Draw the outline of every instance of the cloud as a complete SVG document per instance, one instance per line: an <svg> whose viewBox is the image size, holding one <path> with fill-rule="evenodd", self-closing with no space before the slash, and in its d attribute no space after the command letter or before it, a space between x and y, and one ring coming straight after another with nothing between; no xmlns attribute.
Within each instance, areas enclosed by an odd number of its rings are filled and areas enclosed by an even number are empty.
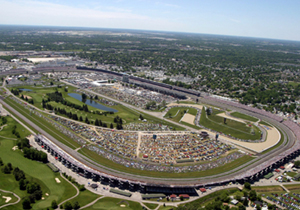
<svg viewBox="0 0 300 210"><path fill-rule="evenodd" d="M115 7L107 7L107 5L93 5L92 7L84 6L77 6L64 5L60 3L45 2L34 0L0 0L0 24L36 25L67 26L99 27L106 28L125 28L151 30L176 30L180 31L181 26L183 25L167 19L137 14L132 11Z"/></svg>

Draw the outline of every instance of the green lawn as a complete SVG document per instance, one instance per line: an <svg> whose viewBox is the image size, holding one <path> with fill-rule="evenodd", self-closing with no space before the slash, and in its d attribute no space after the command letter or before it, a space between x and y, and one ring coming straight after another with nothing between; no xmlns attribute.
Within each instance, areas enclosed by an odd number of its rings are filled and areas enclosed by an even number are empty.
<svg viewBox="0 0 300 210"><path fill-rule="evenodd" d="M0 207L3 205L16 202L18 200L17 197L16 197L11 193L7 193L0 191ZM6 199L5 199L1 196L10 197L11 199L10 201L6 203ZM1 177L0 179L1 181Z"/></svg>
<svg viewBox="0 0 300 210"><path fill-rule="evenodd" d="M23 138L31 134L30 133L30 132L21 125L15 120L11 117L5 117L7 121L6 126L4 126L0 132L0 139L1 137L6 138L17 139L17 137L12 133L13 127L14 126L16 126L16 133L17 131L20 135L20 138ZM2 120L0 120L0 123L2 123Z"/></svg>
<svg viewBox="0 0 300 210"><path fill-rule="evenodd" d="M86 210L125 210L142 210L142 206L139 203L127 200L117 199L118 198L105 197L96 202L95 204L90 207L83 209ZM121 205L125 205L125 207L121 207Z"/></svg>
<svg viewBox="0 0 300 210"><path fill-rule="evenodd" d="M52 125L43 119L39 117L34 114L30 114L29 110L25 109L20 105L16 103L11 99L6 97L5 102L13 108L32 122L37 125L42 129L55 138L66 145L73 149L80 147L80 145L69 137L63 134L54 128L53 127Z"/></svg>
<svg viewBox="0 0 300 210"><path fill-rule="evenodd" d="M213 113L209 115L207 115L204 108L203 107L200 120L200 124L205 127L222 133L231 135L232 136L240 139L251 140L256 140L260 139L261 133L261 131L257 127L252 124L250 128L247 124L246 124L233 120L227 118L226 123L224 123L224 117L217 116L218 113L222 113L220 111L213 109ZM252 132L253 130L254 134Z"/></svg>
<svg viewBox="0 0 300 210"><path fill-rule="evenodd" d="M165 117L170 119L176 122L179 122L182 117L184 116L185 112L186 112L192 115L196 116L197 112L198 111L194 108L186 107L175 107L171 108L166 114Z"/></svg>
<svg viewBox="0 0 300 210"><path fill-rule="evenodd" d="M234 112L229 114L231 115L238 118L253 122L257 122L258 120L257 118L244 114L238 112Z"/></svg>
<svg viewBox="0 0 300 210"><path fill-rule="evenodd" d="M43 209L49 207L51 204L52 200L56 200L60 202L72 196L76 193L75 189L67 182L63 179L62 179L58 173L54 173L48 166L42 163L28 159L23 157L23 153L18 150L14 151L11 148L15 145L15 141L11 140L1 139L0 137L0 156L5 164L9 162L15 167L19 167L26 175L27 179L34 181L40 184L43 192L43 197L46 199L37 202L33 205L33 209ZM14 192L21 197L23 197L27 194L23 191L20 191L18 185L14 178L11 174L7 175L1 173L0 180L0 188ZM21 209L21 204L17 205L8 209ZM62 183L56 183L55 178L59 178ZM45 193L50 194L46 197Z"/></svg>
<svg viewBox="0 0 300 210"><path fill-rule="evenodd" d="M158 210L170 210L175 208L172 206L166 206L168 205L165 206L161 205Z"/></svg>
<svg viewBox="0 0 300 210"><path fill-rule="evenodd" d="M117 170L133 174L138 174L144 176L156 177L175 178L192 178L208 176L217 174L225 172L231 170L248 162L254 159L253 157L246 155L238 159L226 164L219 167L203 171L199 171L183 173L175 173L161 172L153 171L141 170L129 167L126 167L120 164L118 164L101 156L94 152L87 149L88 148L84 148L78 151L80 153L92 160L100 163L104 166Z"/></svg>
<svg viewBox="0 0 300 210"><path fill-rule="evenodd" d="M143 203L144 205L151 209L155 209L158 205L159 204L147 203Z"/></svg>
<svg viewBox="0 0 300 210"><path fill-rule="evenodd" d="M272 126L268 123L264 121L260 121L259 124L266 125L266 126L270 126L270 127Z"/></svg>
<svg viewBox="0 0 300 210"><path fill-rule="evenodd" d="M185 130L181 127L173 124L159 119L155 117L130 109L128 107L121 105L111 106L119 112L113 114L99 115L94 113L97 111L103 111L88 105L89 110L94 112L93 113L89 113L75 109L59 103L53 101L48 104L50 104L54 107L64 108L68 112L76 113L78 117L82 116L84 120L87 116L90 121L98 119L104 122L109 123L108 127L112 122L116 128L116 124L114 122L114 118L117 116L121 117L124 121L124 124L133 123L131 122L138 123L142 122L138 120L141 113L146 120L151 123L162 123L169 126L174 128L177 130ZM84 103L68 95L70 93L75 93L76 88L72 86L68 85L68 92L64 92L65 86L58 88L57 87L51 88L43 88L31 86L18 86L18 88L29 89L33 91L23 91L22 94L32 97L34 104L37 108L42 109L42 98L46 99L46 94L49 93L54 92L57 90L62 93L64 99L75 104L82 106ZM101 104L99 101L96 102ZM102 105L107 106L103 104Z"/></svg>
<svg viewBox="0 0 300 210"><path fill-rule="evenodd" d="M90 203L95 200L99 197L101 197L101 195L95 194L88 190L83 190L85 191L80 191L79 195L71 200L69 201L73 204L77 201L81 207L82 207Z"/></svg>
<svg viewBox="0 0 300 210"><path fill-rule="evenodd" d="M217 191L205 196L193 201L186 204L182 204L179 206L182 206L191 207L191 209L195 209L192 207L200 206L205 205L203 204L208 204L208 203L213 201L216 198L220 196L224 193L226 192L230 194L231 195L237 192L238 190L238 188L230 188L226 189Z"/></svg>

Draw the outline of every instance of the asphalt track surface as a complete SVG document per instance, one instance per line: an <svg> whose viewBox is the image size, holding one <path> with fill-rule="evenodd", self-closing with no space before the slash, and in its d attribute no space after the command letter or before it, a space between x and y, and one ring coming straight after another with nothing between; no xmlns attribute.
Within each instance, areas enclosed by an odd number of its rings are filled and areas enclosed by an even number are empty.
<svg viewBox="0 0 300 210"><path fill-rule="evenodd" d="M137 174L131 174L111 169L89 159L68 147L57 140L40 128L40 127L29 120L2 100L4 98L1 98L0 101L5 107L13 113L18 116L28 124L34 128L40 133L44 135L60 147L66 152L75 158L82 163L92 168L115 177L119 177L127 180L138 181L145 184L156 185L179 186L189 186L204 185L223 182L232 180L233 177L237 175L248 171L248 170L258 166L263 163L285 151L289 148L292 147L296 139L292 131L287 127L279 122L262 115L242 109L224 104L217 103L211 100L199 98L202 103L209 104L223 108L233 109L239 112L257 117L270 123L277 127L283 134L283 142L281 146L276 148L265 154L262 154L253 160L232 170L222 173L205 177L193 178L161 178L153 177L141 176Z"/></svg>

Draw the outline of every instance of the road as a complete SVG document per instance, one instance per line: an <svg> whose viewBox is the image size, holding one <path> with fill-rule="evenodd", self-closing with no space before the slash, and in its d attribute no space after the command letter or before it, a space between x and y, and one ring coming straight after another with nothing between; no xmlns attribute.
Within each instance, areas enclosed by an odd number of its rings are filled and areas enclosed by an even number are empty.
<svg viewBox="0 0 300 210"><path fill-rule="evenodd" d="M209 104L223 108L232 109L261 119L269 122L275 126L283 132L284 141L281 147L279 147L266 154L261 154L255 159L241 166L229 171L207 177L191 178L162 178L142 176L135 174L131 174L111 169L102 165L91 160L87 161L85 157L60 142L43 130L37 125L33 123L10 106L1 99L0 98L0 102L6 107L13 113L17 115L21 118L27 123L34 128L40 133L44 135L60 147L66 152L84 164L90 167L105 173L113 175L113 176L135 181L139 181L150 184L161 185L186 186L205 185L211 183L219 183L225 180L232 180L232 178L253 168L267 161L281 153L292 147L295 141L295 137L291 130L284 125L267 117L241 109L236 107L232 107L225 104L215 103L214 101L206 100L204 101L200 98L201 103ZM138 109L140 112L146 112L143 110ZM127 104L124 104L128 107L131 107ZM95 93L91 91L94 94L101 95L96 93ZM151 116L154 113L150 112ZM181 125L181 123L180 126L185 127ZM170 122L174 123L173 121Z"/></svg>

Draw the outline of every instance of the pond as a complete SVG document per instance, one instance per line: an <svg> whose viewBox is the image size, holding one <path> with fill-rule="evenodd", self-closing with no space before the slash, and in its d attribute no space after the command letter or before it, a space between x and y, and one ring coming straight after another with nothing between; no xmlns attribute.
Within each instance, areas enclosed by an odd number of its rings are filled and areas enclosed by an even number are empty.
<svg viewBox="0 0 300 210"><path fill-rule="evenodd" d="M23 88L18 90L27 91L29 92L33 90L30 89L27 89L26 89Z"/></svg>
<svg viewBox="0 0 300 210"><path fill-rule="evenodd" d="M96 102L97 101L92 101L89 99L88 98L85 102L85 104L86 104L95 108L109 112L118 112L118 110L108 107L105 106ZM68 95L75 99L80 100L78 101L82 101L82 96L80 94L74 93L69 93Z"/></svg>

